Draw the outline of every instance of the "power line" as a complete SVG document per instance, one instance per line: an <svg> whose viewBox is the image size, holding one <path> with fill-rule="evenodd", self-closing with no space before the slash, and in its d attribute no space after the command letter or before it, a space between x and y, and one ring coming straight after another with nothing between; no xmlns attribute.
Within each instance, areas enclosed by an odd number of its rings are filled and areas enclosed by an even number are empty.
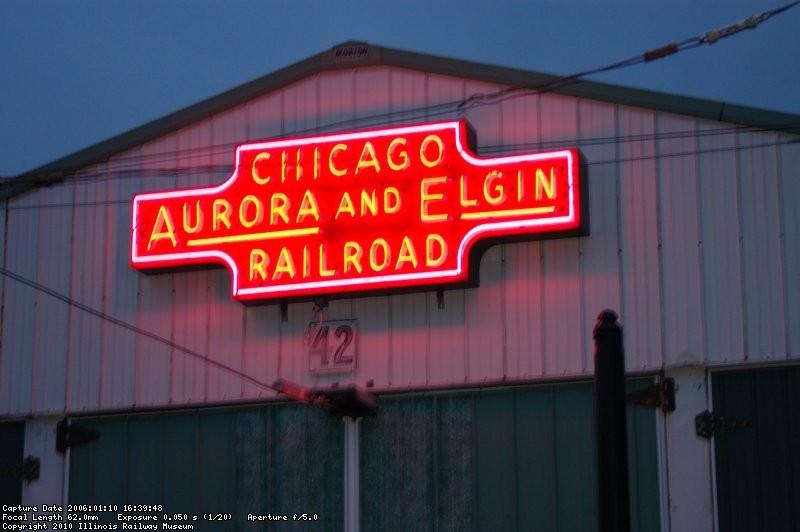
<svg viewBox="0 0 800 532"><path fill-rule="evenodd" d="M0 274L63 302L69 306L73 307L140 336L148 338L167 346L174 350L201 361L211 366L234 375L264 389L280 392L274 385L266 383L232 367L207 357L196 351L190 349L164 337L114 317L90 306L79 302L68 296L0 266Z"/></svg>
<svg viewBox="0 0 800 532"><path fill-rule="evenodd" d="M422 114L426 119L449 114L460 115L470 107L495 104L513 97L538 94L549 92L580 82L584 78L593 74L614 70L652 61L685 50L697 47L703 44L712 44L746 29L751 29L763 22L800 4L800 0L796 0L787 4L763 12L718 30L713 30L677 43L671 43L624 60L565 76L559 77L535 87L509 87L490 93L474 94L464 99L402 110L380 113L365 117L343 120L318 127L301 130L283 136L317 133L334 130L345 125L391 122ZM229 149L237 143L227 143L204 148L194 148L150 155L150 161L162 156L172 159L178 154L190 154L195 153L203 157L213 156L222 152L208 152L209 149ZM37 183L43 176L30 175L24 180L17 178L0 178L0 186L33 183ZM148 158L140 156L115 158L115 163L120 163L128 159L134 164ZM50 173L59 173L56 169ZM79 177L75 173L70 177Z"/></svg>
<svg viewBox="0 0 800 532"><path fill-rule="evenodd" d="M747 18L718 30L712 30L695 37L689 38L677 43L673 42L638 55L600 67L579 72L550 81L533 88L525 87L510 87L491 93L473 95L466 99L459 105L459 109L464 109L470 106L493 104L511 98L527 94L539 94L553 91L574 84L591 75L615 70L653 61L659 59L706 44L714 44L723 38L731 36L746 29L751 29L772 17L800 4L800 0L797 0L784 5Z"/></svg>
<svg viewBox="0 0 800 532"><path fill-rule="evenodd" d="M593 160L585 162L588 167L612 164L617 164L691 156L716 154L800 144L800 138L777 142L773 141L751 144L744 146L730 146L682 151L629 157L616 157L611 159ZM116 199L92 201L36 204L28 205L8 205L7 211L19 211L41 209L90 207L120 205L131 205L130 197L125 199ZM485 155L501 155L505 153L514 153L536 148L541 146L535 143L524 143L520 144L491 146L485 148ZM150 170L148 175L174 179L175 175L169 168L160 170ZM125 174L116 173L114 177L118 179L141 178L143 172L132 170ZM666 136L667 140L676 140L694 137L690 135L679 137L681 136ZM651 135L646 135L651 140L658 140ZM564 142L558 142L553 145L563 146ZM102 174L98 174L97 180L102 180ZM588 144L592 146L602 145L604 144ZM224 167L230 173L230 167Z"/></svg>

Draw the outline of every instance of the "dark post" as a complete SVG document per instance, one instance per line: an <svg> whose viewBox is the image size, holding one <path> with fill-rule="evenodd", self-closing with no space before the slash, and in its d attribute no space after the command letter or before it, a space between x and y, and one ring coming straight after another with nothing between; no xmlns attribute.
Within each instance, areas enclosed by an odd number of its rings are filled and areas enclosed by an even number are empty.
<svg viewBox="0 0 800 532"><path fill-rule="evenodd" d="M625 397L625 378L624 357L621 326L617 322L618 315L612 310L604 310L600 314L593 331L595 343L595 378L596 424L598 462L598 482L599 532L630 532Z"/></svg>

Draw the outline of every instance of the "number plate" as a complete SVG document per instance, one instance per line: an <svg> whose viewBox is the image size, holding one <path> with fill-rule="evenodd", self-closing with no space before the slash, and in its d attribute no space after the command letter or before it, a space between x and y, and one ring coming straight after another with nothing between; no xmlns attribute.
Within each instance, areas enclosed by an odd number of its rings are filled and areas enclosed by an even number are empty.
<svg viewBox="0 0 800 532"><path fill-rule="evenodd" d="M335 372L354 372L356 365L356 320L352 319L345 320L326 320L322 322L309 322L309 330L307 334L307 339L309 359L309 368L312 373Z"/></svg>

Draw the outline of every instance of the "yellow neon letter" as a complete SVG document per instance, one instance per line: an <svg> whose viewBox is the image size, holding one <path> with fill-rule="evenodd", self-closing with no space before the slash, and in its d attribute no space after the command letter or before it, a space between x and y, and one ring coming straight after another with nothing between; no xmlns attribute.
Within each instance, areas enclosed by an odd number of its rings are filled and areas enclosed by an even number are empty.
<svg viewBox="0 0 800 532"><path fill-rule="evenodd" d="M389 214L395 213L400 209L401 205L401 198L398 189L394 187L387 187L384 192L384 213ZM389 199L393 197L393 201Z"/></svg>
<svg viewBox="0 0 800 532"><path fill-rule="evenodd" d="M373 167L377 173L380 173L380 165L378 161L372 144L370 141L366 141L356 168L355 173L358 174L360 168ZM365 158L366 155L369 159Z"/></svg>
<svg viewBox="0 0 800 532"><path fill-rule="evenodd" d="M261 280L266 280L267 275L266 268L268 261L268 257L264 250L256 248L252 250L251 249L249 265L249 278L252 283L257 273L260 276Z"/></svg>
<svg viewBox="0 0 800 532"><path fill-rule="evenodd" d="M190 213L188 207L188 202L183 203L183 228L186 233L195 233L201 230L203 226L203 216L200 207L200 200L196 200L195 209L196 218L194 226L190 225Z"/></svg>
<svg viewBox="0 0 800 532"><path fill-rule="evenodd" d="M239 220L242 226L246 228L250 228L263 220L263 205L260 199L252 195L248 195L243 198L239 208ZM247 219L247 205L252 204L255 208L255 214L251 219Z"/></svg>
<svg viewBox="0 0 800 532"><path fill-rule="evenodd" d="M366 190L367 189L363 189L361 193L361 208L360 212L362 217L366 215L367 209L373 216L377 215L377 208L376 193L374 188L369 195Z"/></svg>
<svg viewBox="0 0 800 532"><path fill-rule="evenodd" d="M274 280L284 273L288 273L290 278L293 279L296 273L296 271L292 256L286 247L282 247L272 278Z"/></svg>
<svg viewBox="0 0 800 532"><path fill-rule="evenodd" d="M490 195L490 183L502 178L502 173L496 170L488 173L484 181L484 188L483 186L484 197L487 202L492 205L496 205L502 203L506 200L506 192L504 187L500 184L496 185L493 189L496 195Z"/></svg>
<svg viewBox="0 0 800 532"><path fill-rule="evenodd" d="M231 204L226 199L215 199L213 206L213 214L212 229L216 231L221 227L217 222L222 222L229 230L231 226L230 217Z"/></svg>
<svg viewBox="0 0 800 532"><path fill-rule="evenodd" d="M261 160L267 160L270 158L270 154L266 152L262 152L257 154L253 161L252 166L252 175L253 179L256 184L261 185L267 184L270 180L270 175L262 179L258 172L256 165Z"/></svg>
<svg viewBox="0 0 800 532"><path fill-rule="evenodd" d="M176 238L174 232L174 225L170 214L165 205L161 205L152 231L148 245L148 251L151 249L153 242L165 238L170 238L174 248L177 244ZM164 226L166 226L166 231L163 231Z"/></svg>
<svg viewBox="0 0 800 532"><path fill-rule="evenodd" d="M351 264L356 269L358 273L362 273L362 267L360 263L363 253L362 247L357 242L351 241L347 241L344 246L344 273L349 273Z"/></svg>
<svg viewBox="0 0 800 532"><path fill-rule="evenodd" d="M392 140L387 150L387 162L390 168L394 171L400 171L409 167L410 163L406 149L404 147L398 154L401 162L397 163L393 159L394 150L396 146L401 145L405 146L407 142L406 138L399 137Z"/></svg>
<svg viewBox="0 0 800 532"><path fill-rule="evenodd" d="M327 268L327 257L326 248L325 244L320 244L319 249L319 271L321 277L330 277L335 275L336 271Z"/></svg>
<svg viewBox="0 0 800 532"><path fill-rule="evenodd" d="M290 222L287 211L289 206L289 199L284 193L274 193L271 198L270 215L270 225L276 225L276 215L280 217L286 223Z"/></svg>
<svg viewBox="0 0 800 532"><path fill-rule="evenodd" d="M402 262L410 262L415 269L417 268L418 262L415 249L411 241L408 236L405 236L402 242L397 261L395 266L395 270L399 270Z"/></svg>
<svg viewBox="0 0 800 532"><path fill-rule="evenodd" d="M444 147L441 139L438 135L432 134L426 137L423 141L420 148L420 159L425 166L431 168L442 162ZM428 159L424 152L431 143L437 144L438 154L434 160Z"/></svg>
<svg viewBox="0 0 800 532"><path fill-rule="evenodd" d="M340 170L334 166L334 158L336 153L340 151L348 151L348 146L344 144L336 144L331 150L329 157L329 169L332 174L336 176L343 176L347 173L347 169Z"/></svg>
<svg viewBox="0 0 800 532"><path fill-rule="evenodd" d="M420 217L421 221L432 221L447 220L447 214L428 214L428 203L432 201L440 200L444 198L444 194L440 193L432 194L428 192L430 185L446 182L447 178L446 176L425 178L421 179L420 204Z"/></svg>
<svg viewBox="0 0 800 532"><path fill-rule="evenodd" d="M441 235L435 234L430 234L426 239L426 267L439 267L445 260L447 252L447 244ZM434 257L434 243L438 243L439 247L439 253L438 257Z"/></svg>
<svg viewBox="0 0 800 532"><path fill-rule="evenodd" d="M348 192L344 192L341 200L340 205L335 216L336 219L338 219L341 213L349 213L353 218L355 215L355 210L352 201Z"/></svg>
<svg viewBox="0 0 800 532"><path fill-rule="evenodd" d="M555 181L554 168L550 168L550 175L549 184L546 180L547 177L542 169L536 169L536 200L540 200L542 188L543 188L548 198L549 199L553 199L556 193L556 186Z"/></svg>
<svg viewBox="0 0 800 532"><path fill-rule="evenodd" d="M307 216L313 216L317 222L319 219L319 207L315 197L310 190L306 190L296 217L296 223L300 222Z"/></svg>
<svg viewBox="0 0 800 532"><path fill-rule="evenodd" d="M473 206L477 205L477 199L468 199L466 192L467 192L465 182L465 177L463 174L460 179L460 204L462 207Z"/></svg>
<svg viewBox="0 0 800 532"><path fill-rule="evenodd" d="M373 271L378 272L383 270L388 266L390 258L390 252L388 242L382 238L377 238L372 244L370 248L370 254L369 258L370 262L370 266ZM378 248L382 248L383 252L383 262L379 263L377 259L377 252Z"/></svg>

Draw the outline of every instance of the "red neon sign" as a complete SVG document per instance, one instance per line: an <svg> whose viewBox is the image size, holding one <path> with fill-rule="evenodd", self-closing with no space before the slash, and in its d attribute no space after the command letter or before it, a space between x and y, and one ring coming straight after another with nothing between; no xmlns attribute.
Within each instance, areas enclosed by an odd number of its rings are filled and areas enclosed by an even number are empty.
<svg viewBox="0 0 800 532"><path fill-rule="evenodd" d="M573 231L581 228L579 157L575 149L487 158L479 158L468 149L466 121L452 121L246 144L237 147L235 168L229 179L220 186L135 195L133 202L131 264L136 269L158 269L215 263L227 266L233 274L233 297L242 301L465 282L469 276L470 251L477 241L491 237Z"/></svg>

